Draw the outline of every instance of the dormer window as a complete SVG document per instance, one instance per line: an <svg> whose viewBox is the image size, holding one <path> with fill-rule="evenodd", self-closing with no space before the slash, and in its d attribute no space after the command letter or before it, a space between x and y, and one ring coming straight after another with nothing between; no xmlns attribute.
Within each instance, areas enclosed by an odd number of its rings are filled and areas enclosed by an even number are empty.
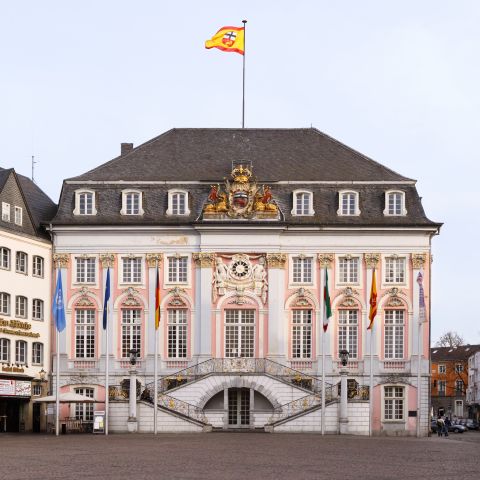
<svg viewBox="0 0 480 480"><path fill-rule="evenodd" d="M122 208L120 213L123 215L143 215L144 211L142 207L142 192L138 191L126 190L122 192Z"/></svg>
<svg viewBox="0 0 480 480"><path fill-rule="evenodd" d="M314 214L313 205L313 193L308 191L298 190L293 192L293 208L290 214L297 216L309 216Z"/></svg>
<svg viewBox="0 0 480 480"><path fill-rule="evenodd" d="M188 192L181 190L172 190L168 192L168 208L166 212L167 215L189 215L190 211L188 207Z"/></svg>
<svg viewBox="0 0 480 480"><path fill-rule="evenodd" d="M95 204L95 192L91 191L84 190L80 190L75 192L75 208L73 214L76 215L96 215L97 212Z"/></svg>
<svg viewBox="0 0 480 480"><path fill-rule="evenodd" d="M339 191L339 209L337 210L337 214L343 216L356 216L360 215L359 204L359 196L358 192L352 191Z"/></svg>
<svg viewBox="0 0 480 480"><path fill-rule="evenodd" d="M405 206L405 193L401 191L387 191L385 194L385 206L384 215L393 216L403 216L407 214Z"/></svg>

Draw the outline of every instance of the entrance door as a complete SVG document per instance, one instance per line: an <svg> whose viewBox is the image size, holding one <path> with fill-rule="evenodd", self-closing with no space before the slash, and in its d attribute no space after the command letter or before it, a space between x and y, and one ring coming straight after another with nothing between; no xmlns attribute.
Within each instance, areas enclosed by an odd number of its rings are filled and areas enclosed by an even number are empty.
<svg viewBox="0 0 480 480"><path fill-rule="evenodd" d="M41 406L40 403L33 403L33 410L32 417L33 415L32 425L32 429L34 433L39 433L40 431L41 410Z"/></svg>
<svg viewBox="0 0 480 480"><path fill-rule="evenodd" d="M229 427L242 427L249 426L250 422L250 390L246 388L238 389L233 388L228 390L228 423Z"/></svg>
<svg viewBox="0 0 480 480"><path fill-rule="evenodd" d="M253 358L255 353L255 311L251 309L230 309L225 311L225 354L226 358L245 357Z"/></svg>

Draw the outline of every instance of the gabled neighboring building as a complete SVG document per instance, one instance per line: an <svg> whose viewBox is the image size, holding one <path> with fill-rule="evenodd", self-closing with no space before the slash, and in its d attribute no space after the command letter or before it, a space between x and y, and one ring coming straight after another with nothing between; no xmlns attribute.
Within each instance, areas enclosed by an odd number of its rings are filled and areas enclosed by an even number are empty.
<svg viewBox="0 0 480 480"><path fill-rule="evenodd" d="M40 405L31 401L47 391L46 375L50 369L51 255L51 240L41 223L51 219L55 213L56 205L34 182L10 169L0 168L0 369L0 429L8 431L38 431L44 427L45 417L40 410Z"/></svg>
<svg viewBox="0 0 480 480"><path fill-rule="evenodd" d="M431 400L434 416L446 415L450 418L464 418L468 416L467 399L467 391L469 384L469 367L468 360L475 352L480 351L480 345L467 345L456 347L437 347L431 348L432 371Z"/></svg>
<svg viewBox="0 0 480 480"><path fill-rule="evenodd" d="M468 409L468 414L469 418L473 418L478 421L480 418L480 348L479 348L468 357L468 385L466 395L466 401Z"/></svg>

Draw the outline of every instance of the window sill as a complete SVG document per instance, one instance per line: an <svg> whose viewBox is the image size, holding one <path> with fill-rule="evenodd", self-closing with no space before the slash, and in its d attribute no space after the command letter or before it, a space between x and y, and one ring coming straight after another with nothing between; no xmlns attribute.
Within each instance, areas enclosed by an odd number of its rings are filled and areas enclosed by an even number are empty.
<svg viewBox="0 0 480 480"><path fill-rule="evenodd" d="M17 270L15 272L19 274L21 274L27 276L28 274L28 272L25 272Z"/></svg>

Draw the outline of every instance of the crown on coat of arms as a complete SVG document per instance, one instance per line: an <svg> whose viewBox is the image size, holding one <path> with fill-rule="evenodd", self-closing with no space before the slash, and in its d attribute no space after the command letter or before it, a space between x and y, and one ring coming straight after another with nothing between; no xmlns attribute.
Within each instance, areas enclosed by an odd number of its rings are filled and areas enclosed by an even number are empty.
<svg viewBox="0 0 480 480"><path fill-rule="evenodd" d="M243 183L247 183L250 179L252 176L252 171L248 167L241 165L239 165L233 169L231 175L235 182Z"/></svg>

